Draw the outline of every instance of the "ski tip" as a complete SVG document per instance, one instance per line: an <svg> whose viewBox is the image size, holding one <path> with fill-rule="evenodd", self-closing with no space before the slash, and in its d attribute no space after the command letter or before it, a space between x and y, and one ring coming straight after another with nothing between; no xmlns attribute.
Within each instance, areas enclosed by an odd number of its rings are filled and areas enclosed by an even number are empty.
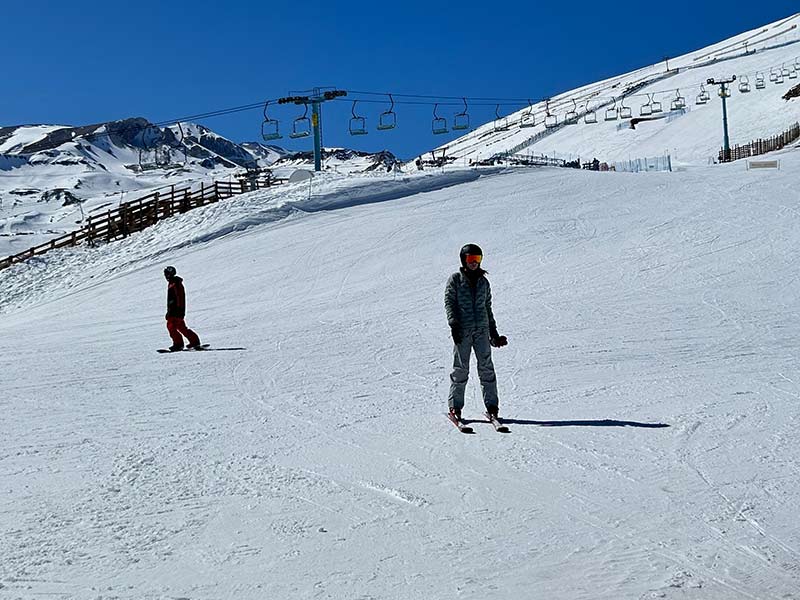
<svg viewBox="0 0 800 600"><path fill-rule="evenodd" d="M446 418L462 433L471 434L475 433L473 428L463 423L458 421L452 417L449 413L445 413Z"/></svg>
<svg viewBox="0 0 800 600"><path fill-rule="evenodd" d="M510 430L507 426L503 425L499 418L494 416L487 412L484 413L490 424L492 424L496 431L500 433L510 433Z"/></svg>

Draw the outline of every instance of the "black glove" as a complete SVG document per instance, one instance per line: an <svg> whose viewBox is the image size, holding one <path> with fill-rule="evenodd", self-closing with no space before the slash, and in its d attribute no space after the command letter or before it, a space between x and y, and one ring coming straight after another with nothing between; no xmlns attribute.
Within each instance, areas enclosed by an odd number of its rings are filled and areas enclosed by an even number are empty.
<svg viewBox="0 0 800 600"><path fill-rule="evenodd" d="M497 348L502 347L507 345L508 343L506 336L501 336L495 328L490 329L490 345Z"/></svg>
<svg viewBox="0 0 800 600"><path fill-rule="evenodd" d="M462 334L458 325L451 325L451 335L453 340L455 344L459 344L462 342L463 338Z"/></svg>

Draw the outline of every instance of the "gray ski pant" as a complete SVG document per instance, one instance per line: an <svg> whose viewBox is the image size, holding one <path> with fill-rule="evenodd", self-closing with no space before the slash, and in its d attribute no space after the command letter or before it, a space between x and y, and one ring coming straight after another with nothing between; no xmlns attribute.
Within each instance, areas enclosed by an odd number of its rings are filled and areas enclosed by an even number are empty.
<svg viewBox="0 0 800 600"><path fill-rule="evenodd" d="M451 382L448 400L449 407L461 411L464 405L465 389L468 381L471 352L474 348L477 361L477 367L484 403L487 410L498 408L498 399L495 370L492 359L488 332L484 330L476 330L474 331L464 331L461 343L454 344L453 357L453 370L450 376Z"/></svg>

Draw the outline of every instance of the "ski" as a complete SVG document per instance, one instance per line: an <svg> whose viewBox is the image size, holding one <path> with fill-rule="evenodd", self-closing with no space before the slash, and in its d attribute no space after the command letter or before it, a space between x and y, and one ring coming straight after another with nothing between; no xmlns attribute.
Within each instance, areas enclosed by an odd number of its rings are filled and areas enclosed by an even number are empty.
<svg viewBox="0 0 800 600"><path fill-rule="evenodd" d="M463 420L459 420L449 413L446 413L448 420L455 425L458 430L463 433L468 434L474 433L473 429L469 426L464 423Z"/></svg>
<svg viewBox="0 0 800 600"><path fill-rule="evenodd" d="M510 433L510 429L506 426L502 424L498 418L488 413L484 413L489 421L493 426L497 432L504 433Z"/></svg>
<svg viewBox="0 0 800 600"><path fill-rule="evenodd" d="M157 353L169 353L189 351L200 351L205 350L209 348L210 344L202 344L201 346L194 348L186 347L180 350L171 350L167 348L163 348L157 349Z"/></svg>

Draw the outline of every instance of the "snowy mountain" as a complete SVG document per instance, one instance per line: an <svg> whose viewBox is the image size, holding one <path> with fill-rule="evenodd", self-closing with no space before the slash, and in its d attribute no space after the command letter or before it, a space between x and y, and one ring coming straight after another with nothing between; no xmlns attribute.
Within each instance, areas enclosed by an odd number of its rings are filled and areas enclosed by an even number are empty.
<svg viewBox="0 0 800 600"><path fill-rule="evenodd" d="M671 154L674 164L704 164L716 157L722 144L722 113L718 87L707 83L707 79L736 77L728 103L731 145L780 134L800 119L800 100L784 100L783 95L800 80L800 13L786 19L746 32L697 51L560 94L483 125L463 136L436 149L436 156L446 155L459 164L485 160L511 153L554 156L568 159L615 161Z"/></svg>
<svg viewBox="0 0 800 600"><path fill-rule="evenodd" d="M6 256L44 242L76 228L85 217L152 190L236 174L248 168L276 167L278 176L288 176L293 169L314 165L308 154L289 152L279 147L253 142L237 144L199 124L181 123L161 128L140 117L112 122L78 127L39 125L0 128L0 255ZM328 151L325 166L341 172L366 172L397 162L389 153L366 154L332 149Z"/></svg>

